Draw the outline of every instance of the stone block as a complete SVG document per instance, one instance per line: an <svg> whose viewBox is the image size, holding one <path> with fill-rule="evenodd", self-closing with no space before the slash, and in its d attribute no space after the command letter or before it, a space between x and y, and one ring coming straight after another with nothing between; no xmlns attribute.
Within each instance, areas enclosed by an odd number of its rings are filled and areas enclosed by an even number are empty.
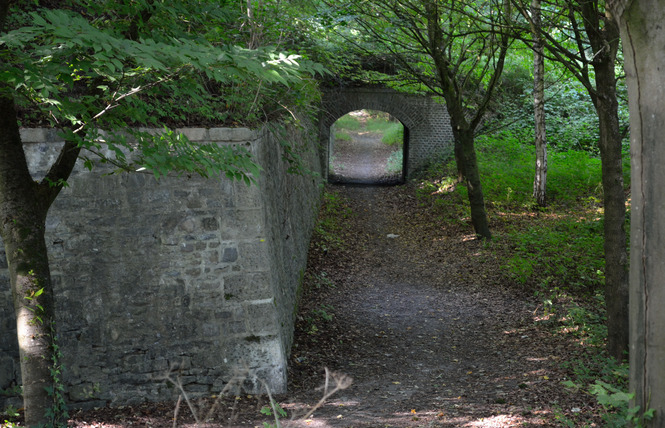
<svg viewBox="0 0 665 428"><path fill-rule="evenodd" d="M209 134L207 128L180 128L175 131L181 133L188 138L191 142L203 142L209 140Z"/></svg>
<svg viewBox="0 0 665 428"><path fill-rule="evenodd" d="M217 218L213 217L209 217L207 218L203 218L202 220L202 224L203 230L208 231L214 231L219 229L219 222Z"/></svg>
<svg viewBox="0 0 665 428"><path fill-rule="evenodd" d="M236 301L246 301L266 299L270 298L272 293L269 275L267 273L243 274L236 274L225 277L224 282L224 295L227 300Z"/></svg>
<svg viewBox="0 0 665 428"><path fill-rule="evenodd" d="M253 141L256 137L256 132L246 128L211 128L209 131L209 137L210 141L217 142L240 142Z"/></svg>
<svg viewBox="0 0 665 428"><path fill-rule="evenodd" d="M225 263L229 263L236 262L238 258L238 248L228 247L224 248L222 256L222 262Z"/></svg>
<svg viewBox="0 0 665 428"><path fill-rule="evenodd" d="M222 240L228 241L235 240L239 238L259 238L264 232L264 228L265 224L263 211L258 208L253 209L239 209L233 210L229 209L225 210L221 218L220 231L220 236Z"/></svg>
<svg viewBox="0 0 665 428"><path fill-rule="evenodd" d="M239 258L239 262L246 273L247 272L251 272L264 271L270 268L268 252L269 247L267 242L255 241L250 242L240 243L238 247Z"/></svg>
<svg viewBox="0 0 665 428"><path fill-rule="evenodd" d="M0 389L5 390L10 389L10 386L18 384L17 374L18 370L16 370L15 366L15 362L11 355L0 356Z"/></svg>
<svg viewBox="0 0 665 428"><path fill-rule="evenodd" d="M42 143L50 141L49 134L50 128L21 128L20 131L21 140L24 144L27 143Z"/></svg>
<svg viewBox="0 0 665 428"><path fill-rule="evenodd" d="M261 303L254 303L246 306L247 320L248 332L255 335L264 335L277 334L278 330L277 321L277 311L274 303L272 300L268 302L258 301Z"/></svg>
<svg viewBox="0 0 665 428"><path fill-rule="evenodd" d="M256 185L249 186L242 182L234 182L234 206L243 209L261 207L263 200L260 190Z"/></svg>

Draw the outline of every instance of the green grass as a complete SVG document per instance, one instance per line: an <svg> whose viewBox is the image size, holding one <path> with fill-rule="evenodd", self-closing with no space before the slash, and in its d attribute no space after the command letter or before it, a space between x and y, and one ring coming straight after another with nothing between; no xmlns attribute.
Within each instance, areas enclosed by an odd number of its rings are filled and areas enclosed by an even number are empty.
<svg viewBox="0 0 665 428"><path fill-rule="evenodd" d="M350 114L346 114L340 118L335 122L336 127L340 129L346 130L357 131L361 129L362 125L358 118Z"/></svg>
<svg viewBox="0 0 665 428"><path fill-rule="evenodd" d="M395 145L401 146L404 138L404 128L401 123L392 119L388 113L368 110L363 110L366 121L361 121L356 115L348 114L341 117L335 124L338 131L335 133L337 139L342 139L348 141L351 137L344 131L365 131L380 134L382 135L382 142L390 146Z"/></svg>
<svg viewBox="0 0 665 428"><path fill-rule="evenodd" d="M534 172L535 152L533 146L522 144L508 133L501 133L493 137L485 136L478 137L476 143L478 147L478 161L485 198L492 203L504 206L522 207L533 205L532 191ZM547 195L550 205L565 205L576 204L585 199L591 198L602 199L601 168L600 159L586 152L569 150L564 152L549 151L548 156Z"/></svg>
<svg viewBox="0 0 665 428"><path fill-rule="evenodd" d="M561 218L551 219L546 218L542 221L534 221L534 225L525 229L512 228L504 232L503 239L510 242L513 252L503 265L508 276L519 284L531 283L544 288L551 289L559 287L575 293L592 292L602 287L604 279L603 272L604 268L602 226L600 219L591 217L577 218L562 216Z"/></svg>
<svg viewBox="0 0 665 428"><path fill-rule="evenodd" d="M382 138L382 142L390 146L396 145L402 148L404 137L404 128L401 123L391 122L390 126L385 130Z"/></svg>
<svg viewBox="0 0 665 428"><path fill-rule="evenodd" d="M341 131L336 131L335 134L335 139L338 141L350 141L353 139L352 138L347 132Z"/></svg>

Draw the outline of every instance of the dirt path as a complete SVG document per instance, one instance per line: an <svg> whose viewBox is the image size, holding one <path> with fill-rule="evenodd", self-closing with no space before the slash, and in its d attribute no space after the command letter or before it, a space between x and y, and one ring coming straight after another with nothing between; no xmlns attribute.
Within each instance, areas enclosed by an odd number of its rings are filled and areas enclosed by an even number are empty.
<svg viewBox="0 0 665 428"><path fill-rule="evenodd" d="M387 173L388 160L392 152L400 149L383 144L380 139L382 135L365 131L345 131L351 136L351 140L344 140L338 139L335 143L329 175L329 180L334 183L389 184L396 184L402 181L401 173Z"/></svg>
<svg viewBox="0 0 665 428"><path fill-rule="evenodd" d="M534 302L503 287L491 285L500 281L492 261L487 259L481 243L452 230L434 235L434 230L423 230L421 222L409 208L415 204L408 191L398 188L338 187L337 191L349 200L354 215L348 236L353 237L347 253L319 255L309 266L324 271L337 286L311 297L304 311L327 305L335 318L314 334L303 324L295 349L291 376L294 389L302 390L323 366L348 375L354 379L353 385L332 398L307 421L293 422L292 426L348 427L365 426L517 426L551 426L545 419L551 419L549 383L559 390L557 379L563 376L558 370L554 353L559 342L543 340L533 322ZM291 408L302 407L302 400L313 405L309 391L293 398Z"/></svg>

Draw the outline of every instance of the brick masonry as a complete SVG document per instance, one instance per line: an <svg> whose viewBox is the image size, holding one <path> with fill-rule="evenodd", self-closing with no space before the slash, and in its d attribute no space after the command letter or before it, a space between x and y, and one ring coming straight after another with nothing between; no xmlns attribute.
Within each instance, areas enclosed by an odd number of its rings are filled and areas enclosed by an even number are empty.
<svg viewBox="0 0 665 428"><path fill-rule="evenodd" d="M413 173L421 169L434 159L447 158L453 154L454 139L448 113L444 104L433 97L406 94L388 88L362 88L354 87L326 89L323 94L321 115L319 122L320 143L325 149L322 155L322 168L327 174L328 160L331 147L331 126L342 116L350 112L363 109L377 110L389 113L396 118L405 126L404 163L403 170L407 178Z"/></svg>
<svg viewBox="0 0 665 428"><path fill-rule="evenodd" d="M101 167L89 172L79 165L50 211L47 221L47 239L56 299L57 324L65 369L64 374L68 400L76 407L125 404L174 398L174 388L159 378L174 369L187 391L195 394L219 392L232 377L246 367L251 371L243 386L248 393L258 393L266 382L273 392L285 392L287 360L291 345L297 296L305 266L309 241L317 214L320 192L319 154L315 147L316 133L292 130L285 133L314 174L287 175L278 133L268 130L194 128L182 130L191 140L220 144L244 144L252 151L263 170L256 187L222 178L167 177L156 181L150 174L103 175ZM4 252L0 259L0 390L20 382L14 313ZM62 143L53 129L23 129L22 136L31 171L36 179L44 175ZM6 399L0 396L0 409Z"/></svg>

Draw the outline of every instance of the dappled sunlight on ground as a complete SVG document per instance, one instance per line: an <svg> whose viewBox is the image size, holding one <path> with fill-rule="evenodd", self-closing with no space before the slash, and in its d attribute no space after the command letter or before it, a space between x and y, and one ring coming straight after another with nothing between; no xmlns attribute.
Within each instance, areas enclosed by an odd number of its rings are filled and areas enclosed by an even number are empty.
<svg viewBox="0 0 665 428"><path fill-rule="evenodd" d="M397 412L380 416L355 412L354 407L360 403L350 401L342 404L339 400L336 404L328 403L325 407L334 408L334 412L325 412L333 416L319 416L315 414L306 419L280 420L281 424L285 427L300 428L366 427L468 427L499 428L520 426L539 427L551 427L547 420L552 414L548 411L521 412L515 407L516 412L492 414L482 417L467 415L461 415L435 409L426 409ZM463 412L463 405L456 405ZM302 405L292 404L297 408Z"/></svg>

